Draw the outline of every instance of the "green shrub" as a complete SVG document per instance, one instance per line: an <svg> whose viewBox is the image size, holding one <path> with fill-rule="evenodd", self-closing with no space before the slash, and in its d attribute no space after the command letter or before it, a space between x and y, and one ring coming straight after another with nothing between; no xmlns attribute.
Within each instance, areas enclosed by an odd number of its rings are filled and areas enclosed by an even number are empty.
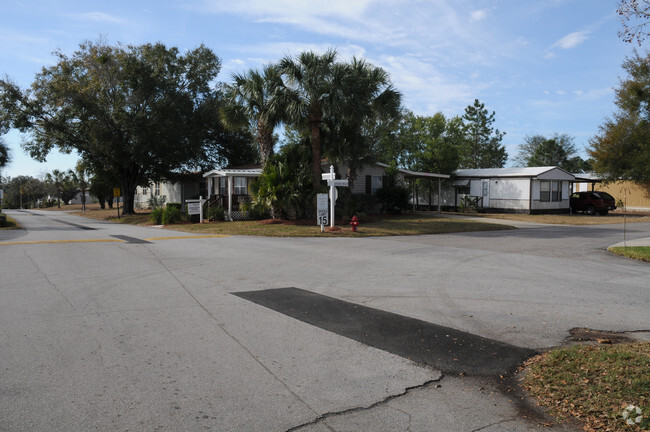
<svg viewBox="0 0 650 432"><path fill-rule="evenodd" d="M7 219L6 215L0 212L0 227L6 227L8 226Z"/></svg>
<svg viewBox="0 0 650 432"><path fill-rule="evenodd" d="M166 207L174 207L178 209L181 214L183 210L183 208L182 203L176 202L170 202L166 204Z"/></svg>
<svg viewBox="0 0 650 432"><path fill-rule="evenodd" d="M221 221L225 220L225 211L223 207L224 206L219 205L218 206L210 207L208 210L208 214L209 220L212 220Z"/></svg>
<svg viewBox="0 0 650 432"><path fill-rule="evenodd" d="M270 218L270 209L262 205L253 205L245 209L248 211L248 218L254 220L261 220Z"/></svg>
<svg viewBox="0 0 650 432"><path fill-rule="evenodd" d="M162 212L161 219L162 224L166 225L181 222L181 213L180 209L176 206L169 206L169 203Z"/></svg>
<svg viewBox="0 0 650 432"><path fill-rule="evenodd" d="M167 196L163 195L161 196L151 196L148 201L149 206L151 209L155 209L165 207L166 197Z"/></svg>
<svg viewBox="0 0 650 432"><path fill-rule="evenodd" d="M153 209L150 215L150 221L154 224L158 225L162 224L162 220L163 210L161 207L158 207Z"/></svg>

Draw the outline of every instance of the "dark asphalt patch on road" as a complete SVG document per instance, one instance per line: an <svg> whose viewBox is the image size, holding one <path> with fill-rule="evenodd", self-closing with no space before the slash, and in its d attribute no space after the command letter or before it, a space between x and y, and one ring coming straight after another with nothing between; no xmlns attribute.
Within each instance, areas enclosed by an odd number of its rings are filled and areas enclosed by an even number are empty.
<svg viewBox="0 0 650 432"><path fill-rule="evenodd" d="M151 242L144 240L128 236L122 235L111 235L111 237L117 238L123 240L128 243L133 244L150 244Z"/></svg>
<svg viewBox="0 0 650 432"><path fill-rule="evenodd" d="M53 219L54 221L71 226L84 230L96 230L96 228L89 227L82 225L66 221L58 219Z"/></svg>
<svg viewBox="0 0 650 432"><path fill-rule="evenodd" d="M296 288L282 288L276 289L231 293L237 296L304 322L365 344L432 367L447 373L480 376L496 376L510 374L521 362L537 353L532 350L489 339L451 328L396 314L356 304Z"/></svg>

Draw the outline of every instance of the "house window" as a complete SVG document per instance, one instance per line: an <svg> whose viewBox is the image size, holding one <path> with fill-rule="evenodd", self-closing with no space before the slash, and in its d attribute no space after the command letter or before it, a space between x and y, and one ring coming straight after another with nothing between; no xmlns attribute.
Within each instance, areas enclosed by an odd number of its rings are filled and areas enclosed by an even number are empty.
<svg viewBox="0 0 650 432"><path fill-rule="evenodd" d="M224 195L222 196L228 195L227 186L227 178L225 177L220 177L219 180L219 195Z"/></svg>
<svg viewBox="0 0 650 432"><path fill-rule="evenodd" d="M161 183L159 182L155 182L154 185L154 195L156 196L160 196L161 188Z"/></svg>
<svg viewBox="0 0 650 432"><path fill-rule="evenodd" d="M484 197L488 196L488 182L482 182L482 196Z"/></svg>
<svg viewBox="0 0 650 432"><path fill-rule="evenodd" d="M550 200L550 187L551 189L550 181L541 181L540 184L540 201L543 202L549 202Z"/></svg>
<svg viewBox="0 0 650 432"><path fill-rule="evenodd" d="M147 195L148 193L148 188L143 188L142 191L142 195Z"/></svg>
<svg viewBox="0 0 650 432"><path fill-rule="evenodd" d="M562 181L540 181L540 201L545 202L558 202L562 201Z"/></svg>
<svg viewBox="0 0 650 432"><path fill-rule="evenodd" d="M373 176L375 175L371 176L371 195L375 194L377 190L381 189L383 186L382 176Z"/></svg>
<svg viewBox="0 0 650 432"><path fill-rule="evenodd" d="M247 185L246 178L244 177L234 177L234 194L239 195L246 195L247 193Z"/></svg>

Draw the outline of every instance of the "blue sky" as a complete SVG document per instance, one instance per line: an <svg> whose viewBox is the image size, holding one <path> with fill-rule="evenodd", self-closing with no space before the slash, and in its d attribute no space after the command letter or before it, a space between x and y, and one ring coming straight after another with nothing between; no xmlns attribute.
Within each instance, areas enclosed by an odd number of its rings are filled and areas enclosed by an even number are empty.
<svg viewBox="0 0 650 432"><path fill-rule="evenodd" d="M159 41L182 50L194 48L202 43L213 50L224 62L218 81L229 81L232 73L245 71L306 50L321 52L335 47L344 61L356 55L388 71L397 89L403 92L403 105L417 114L428 115L441 112L448 116L460 115L477 98L496 113L495 127L507 133L504 139L511 161L526 135L566 133L574 137L577 147L582 150L606 117L615 111L613 90L623 75L621 64L636 46L622 42L617 34L621 26L614 0L287 0L82 1L4 0L0 17L0 73L24 87L30 85L41 67L53 64L52 51L59 49L71 55L83 40L96 40L101 36L110 43L137 44ZM29 175L39 177L50 170L73 168L77 157L52 153L45 164L34 162L20 147L21 135L14 131L3 137L12 149L13 163L0 174L5 176Z"/></svg>

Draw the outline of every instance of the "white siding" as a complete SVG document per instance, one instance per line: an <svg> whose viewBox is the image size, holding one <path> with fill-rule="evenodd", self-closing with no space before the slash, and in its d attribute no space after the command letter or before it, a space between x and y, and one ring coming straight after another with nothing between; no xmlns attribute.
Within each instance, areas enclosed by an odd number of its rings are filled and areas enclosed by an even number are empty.
<svg viewBox="0 0 650 432"><path fill-rule="evenodd" d="M529 179L518 179L505 178L501 179L490 179L490 196L489 207L499 209L528 210L529 206L530 183Z"/></svg>
<svg viewBox="0 0 650 432"><path fill-rule="evenodd" d="M386 168L372 164L370 165L364 165L358 173L352 189L352 194L366 194L366 175L377 176L385 176L385 169ZM342 167L340 174L342 178L347 178L347 167Z"/></svg>

